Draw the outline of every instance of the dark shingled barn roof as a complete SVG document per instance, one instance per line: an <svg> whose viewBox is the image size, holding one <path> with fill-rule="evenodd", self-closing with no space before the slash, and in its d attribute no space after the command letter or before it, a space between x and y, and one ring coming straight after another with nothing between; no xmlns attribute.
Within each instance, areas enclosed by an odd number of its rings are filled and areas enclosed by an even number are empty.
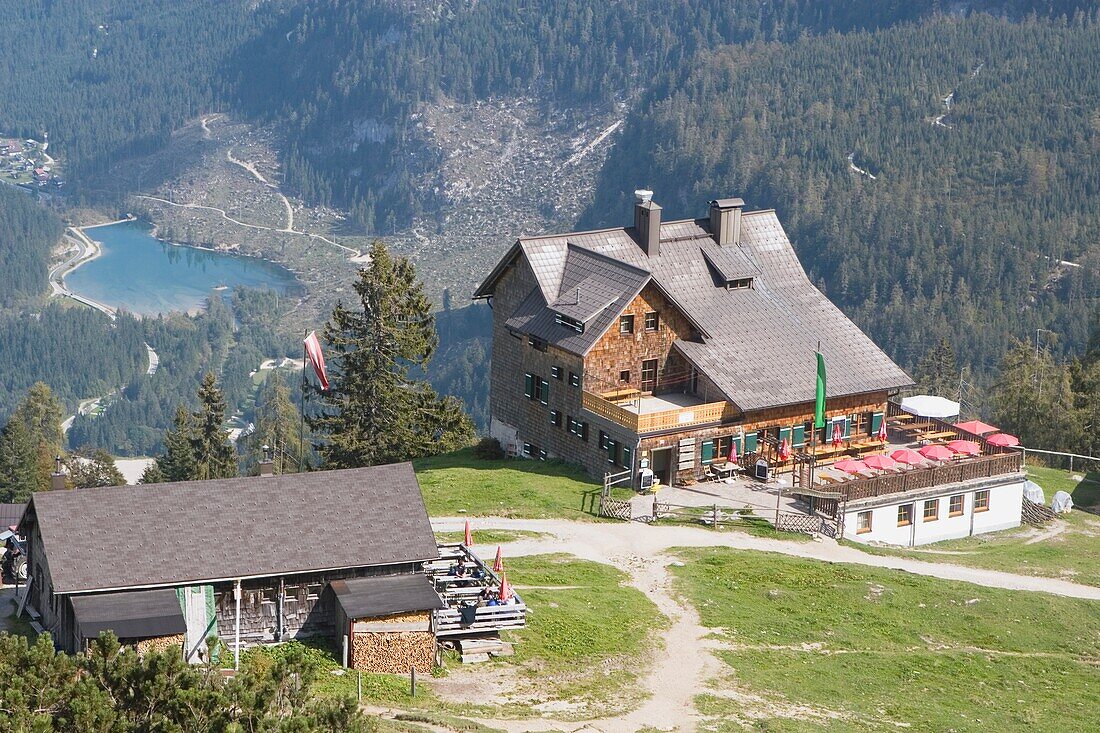
<svg viewBox="0 0 1100 733"><path fill-rule="evenodd" d="M181 605L174 589L157 589L151 590L73 596L72 601L74 615L80 636L85 639L94 639L103 631L112 631L118 638L145 638L183 634L186 630L186 624Z"/></svg>
<svg viewBox="0 0 1100 733"><path fill-rule="evenodd" d="M0 503L0 531L6 530L9 526L13 526L18 524L26 506L26 503L18 504Z"/></svg>
<svg viewBox="0 0 1100 733"><path fill-rule="evenodd" d="M648 256L639 245L634 227L520 238L476 292L474 298L491 297L498 277L519 257L525 257L539 284L512 314L504 314L508 328L542 338L549 343L583 357L646 283L653 282L696 327L698 338L676 341L674 346L744 412L812 401L815 397L815 353L819 340L828 370L827 397L897 389L913 384L910 378L810 282L774 210L743 213L738 244L719 245L712 236L708 219L662 222L658 255ZM586 322L583 335L554 321L553 304L574 291L578 281L586 292L616 296ZM752 288L726 289L727 281L752 277ZM607 259L619 263L619 269L606 263Z"/></svg>
<svg viewBox="0 0 1100 733"><path fill-rule="evenodd" d="M373 618L417 611L444 609L445 604L433 587L431 581L423 573L359 578L335 581L331 584L341 606L349 619Z"/></svg>
<svg viewBox="0 0 1100 733"><path fill-rule="evenodd" d="M411 463L375 467L257 477L35 493L27 517L36 517L55 592L64 593L155 586L172 586L232 579L281 575L330 569L414 562L438 557L438 549Z"/></svg>

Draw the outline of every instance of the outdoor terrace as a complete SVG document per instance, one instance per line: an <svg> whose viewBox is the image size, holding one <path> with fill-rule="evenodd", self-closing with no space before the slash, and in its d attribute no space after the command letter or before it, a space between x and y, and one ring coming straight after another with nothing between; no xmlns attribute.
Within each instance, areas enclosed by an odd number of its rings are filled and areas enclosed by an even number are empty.
<svg viewBox="0 0 1100 733"><path fill-rule="evenodd" d="M638 434L656 433L666 430L720 423L734 418L736 414L733 405L727 402L706 402L693 395L682 393L667 393L659 395L645 395L636 391L622 391L597 394L586 390L583 394L583 407L590 412L623 426Z"/></svg>
<svg viewBox="0 0 1100 733"><path fill-rule="evenodd" d="M486 590L491 593L500 588L502 578L463 544L439 545L440 558L427 564L428 575L447 607L434 612L434 628L437 636L470 636L493 633L508 629L519 629L525 626L527 608L521 597L513 591L513 600L507 604L491 605L484 600ZM467 569L466 576L456 576L453 572L461 560Z"/></svg>

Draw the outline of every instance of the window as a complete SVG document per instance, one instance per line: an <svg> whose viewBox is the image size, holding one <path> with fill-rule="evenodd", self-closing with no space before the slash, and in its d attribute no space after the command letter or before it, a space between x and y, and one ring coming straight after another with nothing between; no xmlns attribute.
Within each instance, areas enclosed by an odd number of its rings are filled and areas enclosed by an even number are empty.
<svg viewBox="0 0 1100 733"><path fill-rule="evenodd" d="M953 517L962 515L964 512L964 495L955 495L950 497L949 506L949 516Z"/></svg>
<svg viewBox="0 0 1100 733"><path fill-rule="evenodd" d="M551 375L553 379L560 381L562 380L563 371L561 367L556 365L551 367Z"/></svg>
<svg viewBox="0 0 1100 733"><path fill-rule="evenodd" d="M974 510L973 508L974 513L988 511L990 502L990 494L989 490L982 490L974 493Z"/></svg>
<svg viewBox="0 0 1100 733"><path fill-rule="evenodd" d="M926 522L936 521L938 519L939 505L939 499L933 499L931 500L925 500L923 507L923 521Z"/></svg>
<svg viewBox="0 0 1100 733"><path fill-rule="evenodd" d="M752 287L753 282L752 278L742 278L740 279L736 279L729 281L728 285L729 289L747 289Z"/></svg>
<svg viewBox="0 0 1100 733"><path fill-rule="evenodd" d="M659 316L657 312L651 312L646 312L644 318L644 323L645 331L650 332L657 331L659 327Z"/></svg>
<svg viewBox="0 0 1100 733"><path fill-rule="evenodd" d="M619 379L620 383L630 383L630 370L622 370L619 374Z"/></svg>
<svg viewBox="0 0 1100 733"><path fill-rule="evenodd" d="M570 434L577 435L579 434L579 423L571 416L567 416L566 422L567 430Z"/></svg>
<svg viewBox="0 0 1100 733"><path fill-rule="evenodd" d="M898 519L897 526L908 526L912 524L913 516L913 506L911 503L906 505L902 505L898 507Z"/></svg>
<svg viewBox="0 0 1100 733"><path fill-rule="evenodd" d="M535 398L544 405L548 404L549 387L549 383L545 380L535 376L535 382L534 386L535 390Z"/></svg>
<svg viewBox="0 0 1100 733"><path fill-rule="evenodd" d="M567 327L579 333L584 333L584 323L576 319L563 315L559 313L555 313L555 322L560 325Z"/></svg>
<svg viewBox="0 0 1100 733"><path fill-rule="evenodd" d="M854 413L849 416L849 422L848 429L850 434L861 435L867 435L870 422L870 413Z"/></svg>
<svg viewBox="0 0 1100 733"><path fill-rule="evenodd" d="M580 376L573 372L569 372L569 385L572 387L580 387Z"/></svg>
<svg viewBox="0 0 1100 733"><path fill-rule="evenodd" d="M599 447L601 450L607 448L608 444L608 436L602 429L599 433Z"/></svg>
<svg viewBox="0 0 1100 733"><path fill-rule="evenodd" d="M562 415L560 411L556 410L550 410L550 422L552 426L561 427L562 423Z"/></svg>
<svg viewBox="0 0 1100 733"><path fill-rule="evenodd" d="M619 330L620 334L630 334L634 333L634 315L630 314L620 316L619 323Z"/></svg>
<svg viewBox="0 0 1100 733"><path fill-rule="evenodd" d="M872 528L872 511L864 511L857 514L857 534L862 534L870 532Z"/></svg>
<svg viewBox="0 0 1100 733"><path fill-rule="evenodd" d="M658 361L654 359L642 361L641 370L641 391L646 392L651 392L657 387L657 369Z"/></svg>
<svg viewBox="0 0 1100 733"><path fill-rule="evenodd" d="M546 450L539 447L539 446L524 442L523 447L523 452L525 456L532 458L536 458L540 460L546 460L547 456Z"/></svg>
<svg viewBox="0 0 1100 733"><path fill-rule="evenodd" d="M533 348L539 351L543 352L547 351L547 342L544 340L534 336L529 336L528 341L529 345Z"/></svg>
<svg viewBox="0 0 1100 733"><path fill-rule="evenodd" d="M587 422L578 421L571 417L567 417L568 433L575 435L585 441L587 441L589 436L589 426Z"/></svg>

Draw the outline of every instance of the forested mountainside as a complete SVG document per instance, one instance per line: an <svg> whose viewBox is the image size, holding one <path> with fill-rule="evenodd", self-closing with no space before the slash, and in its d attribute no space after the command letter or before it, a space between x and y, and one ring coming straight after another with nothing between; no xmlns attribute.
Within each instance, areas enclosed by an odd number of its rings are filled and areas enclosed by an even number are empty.
<svg viewBox="0 0 1100 733"><path fill-rule="evenodd" d="M1073 14L1080 1L945 3L933 0L855 0L829 4L814 0L688 0L671 4L663 0L626 0L614 3L594 3L583 0L500 0L396 3L391 0L303 0L264 24L267 30L240 47L232 63L237 78L233 102L252 116L285 124L289 142L283 156L286 181L307 201L349 208L354 222L368 231L391 231L422 211L437 211L445 205L435 190L416 190L416 175L439 166L438 151L423 146L413 133L419 102L470 101L496 96L531 96L549 105L613 104L646 92L654 77L695 67L697 53L725 44L756 40L789 42L809 33L873 28L917 19L943 9L989 8L1012 15L1029 12Z"/></svg>
<svg viewBox="0 0 1100 733"><path fill-rule="evenodd" d="M214 111L224 96L225 57L258 29L266 14L257 14L250 0L177 0L151 3L145 0L30 0L4 4L0 35L0 131L41 139L48 132L52 153L84 182L125 157L161 146L175 128L200 113Z"/></svg>
<svg viewBox="0 0 1100 733"><path fill-rule="evenodd" d="M55 215L38 205L32 197L6 186L0 185L0 308L12 306L29 297L40 295L45 289L52 248L60 237L62 229L62 223Z"/></svg>
<svg viewBox="0 0 1100 733"><path fill-rule="evenodd" d="M735 194L745 198L749 208L776 208L813 280L902 364L910 368L944 336L965 364L987 378L1013 337L1028 340L1039 326L1052 330L1061 353L1081 353L1100 292L1100 32L1096 15L1068 22L1033 19L1017 22L979 15L967 18L943 18L889 29L723 48L666 77L636 109L603 170L599 193L582 223L593 226L621 224L630 208L630 188L651 185L669 217L701 216L708 196Z"/></svg>

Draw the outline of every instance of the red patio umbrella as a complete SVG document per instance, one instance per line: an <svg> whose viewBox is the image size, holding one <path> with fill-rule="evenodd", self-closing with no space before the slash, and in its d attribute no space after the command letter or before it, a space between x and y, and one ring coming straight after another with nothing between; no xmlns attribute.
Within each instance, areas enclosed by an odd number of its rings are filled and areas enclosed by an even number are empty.
<svg viewBox="0 0 1100 733"><path fill-rule="evenodd" d="M952 450L946 446L941 444L932 444L923 447L919 450L919 454L930 460L939 461L945 461L950 459L953 455Z"/></svg>
<svg viewBox="0 0 1100 733"><path fill-rule="evenodd" d="M730 447L727 459L728 463L737 463L738 459L738 456L736 444L731 437L730 443Z"/></svg>
<svg viewBox="0 0 1100 733"><path fill-rule="evenodd" d="M502 548L498 545L496 556L494 561L493 568L494 572L501 573L503 570L503 565Z"/></svg>
<svg viewBox="0 0 1100 733"><path fill-rule="evenodd" d="M464 540L463 544L468 547L473 545L472 531L471 526L469 520L466 520L465 525Z"/></svg>
<svg viewBox="0 0 1100 733"><path fill-rule="evenodd" d="M785 439L780 443L778 454L781 461L789 460L792 453L791 447L788 441Z"/></svg>
<svg viewBox="0 0 1100 733"><path fill-rule="evenodd" d="M862 472L868 470L867 464L859 460L845 459L832 464L832 467L843 472L851 474L857 474Z"/></svg>
<svg viewBox="0 0 1100 733"><path fill-rule="evenodd" d="M506 603L511 600L514 594L511 585L507 579L506 573L501 578L499 593L499 599L501 603Z"/></svg>
<svg viewBox="0 0 1100 733"><path fill-rule="evenodd" d="M961 422L954 425L956 428L980 436L993 432L997 432L998 428L978 420L970 420L972 421Z"/></svg>
<svg viewBox="0 0 1100 733"><path fill-rule="evenodd" d="M961 440L955 440L947 443L947 447L956 454L971 455L977 455L981 453L981 448L979 444L973 441Z"/></svg>
<svg viewBox="0 0 1100 733"><path fill-rule="evenodd" d="M986 438L987 442L992 445L1004 447L1012 447L1021 445L1019 439L1015 436L1005 433L999 433Z"/></svg>
<svg viewBox="0 0 1100 733"><path fill-rule="evenodd" d="M887 428L885 418L880 423L879 429L877 435L877 439L881 442L886 442L888 438L887 433Z"/></svg>
<svg viewBox="0 0 1100 733"><path fill-rule="evenodd" d="M875 454L862 459L867 467L878 470L890 470L897 467L897 462L891 456L884 454Z"/></svg>
<svg viewBox="0 0 1100 733"><path fill-rule="evenodd" d="M840 446L843 441L843 430L841 422L836 422L833 427L832 442L834 447Z"/></svg>
<svg viewBox="0 0 1100 733"><path fill-rule="evenodd" d="M909 465L918 465L928 460L920 453L911 449L899 449L892 452L890 455L897 463Z"/></svg>

